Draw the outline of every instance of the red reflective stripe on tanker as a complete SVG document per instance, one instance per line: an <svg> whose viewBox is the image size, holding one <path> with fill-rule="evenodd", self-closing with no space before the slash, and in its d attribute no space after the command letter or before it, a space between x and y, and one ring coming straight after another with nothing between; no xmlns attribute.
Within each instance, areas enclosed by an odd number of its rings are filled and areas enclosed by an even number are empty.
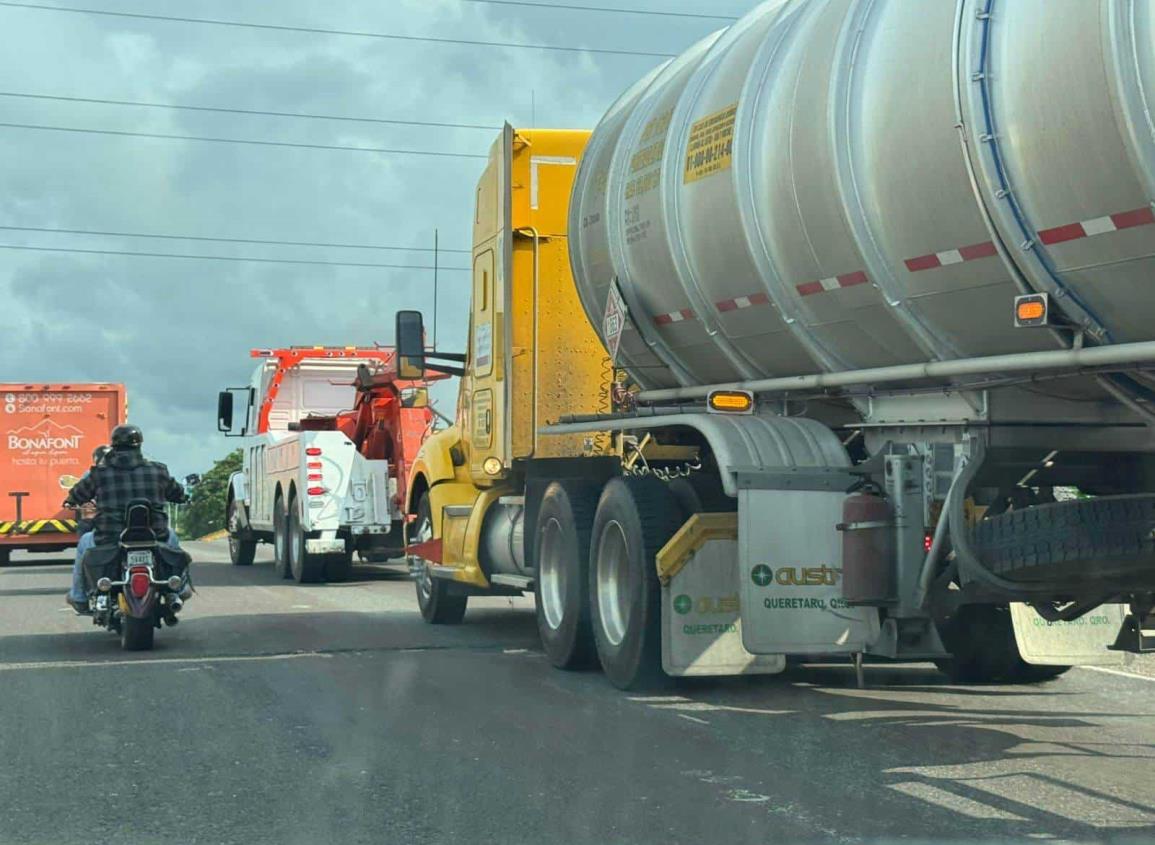
<svg viewBox="0 0 1155 845"><path fill-rule="evenodd" d="M994 243L990 241L909 259L904 262L909 272L917 272L939 268L945 266L993 257L998 254Z"/></svg>
<svg viewBox="0 0 1155 845"><path fill-rule="evenodd" d="M852 287L868 283L869 279L866 273L861 271L854 272L797 285L796 289L799 295L804 297L820 293Z"/></svg>
<svg viewBox="0 0 1155 845"><path fill-rule="evenodd" d="M1145 207L1129 211L1122 212L1043 230L1038 233L1041 243L1049 246L1148 225L1155 225L1155 209Z"/></svg>
<svg viewBox="0 0 1155 845"><path fill-rule="evenodd" d="M690 309L683 309L679 311L655 316L653 322L657 325L666 325L695 319L695 313Z"/></svg>
<svg viewBox="0 0 1155 845"><path fill-rule="evenodd" d="M737 310L741 310L752 307L765 305L769 305L769 296L764 293L756 293L718 302L716 304L717 309L723 313Z"/></svg>

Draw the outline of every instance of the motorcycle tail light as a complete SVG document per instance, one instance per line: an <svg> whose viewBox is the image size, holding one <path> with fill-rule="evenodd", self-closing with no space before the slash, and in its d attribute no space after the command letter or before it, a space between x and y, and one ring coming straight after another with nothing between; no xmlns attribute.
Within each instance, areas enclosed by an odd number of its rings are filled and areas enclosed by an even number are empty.
<svg viewBox="0 0 1155 845"><path fill-rule="evenodd" d="M134 597L141 599L147 595L151 585L151 579L147 569L133 569L130 574L129 585L131 591Z"/></svg>

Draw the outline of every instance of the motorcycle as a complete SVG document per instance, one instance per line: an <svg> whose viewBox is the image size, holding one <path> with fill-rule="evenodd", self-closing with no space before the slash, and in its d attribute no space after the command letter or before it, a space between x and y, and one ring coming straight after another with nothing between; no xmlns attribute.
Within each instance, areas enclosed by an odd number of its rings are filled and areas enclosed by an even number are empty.
<svg viewBox="0 0 1155 845"><path fill-rule="evenodd" d="M185 586L191 560L187 553L163 544L152 529L152 509L148 500L133 500L126 509L125 529L121 532L117 546L96 546L86 553L81 563L85 575L90 612L95 624L119 635L124 651L152 650L156 631L166 621L170 626L178 623L175 611L181 604L179 595Z"/></svg>

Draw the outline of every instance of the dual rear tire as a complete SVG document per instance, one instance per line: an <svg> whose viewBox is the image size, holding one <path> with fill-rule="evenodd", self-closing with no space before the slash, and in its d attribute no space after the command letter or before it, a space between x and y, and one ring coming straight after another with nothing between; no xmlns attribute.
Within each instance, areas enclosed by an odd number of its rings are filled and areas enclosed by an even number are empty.
<svg viewBox="0 0 1155 845"><path fill-rule="evenodd" d="M325 580L326 570L326 556L309 553L307 546L307 534L303 527L302 501L293 492L287 504L282 496L278 496L274 505L274 569L285 579L291 578L299 583L317 583Z"/></svg>
<svg viewBox="0 0 1155 845"><path fill-rule="evenodd" d="M655 564L656 554L680 527L685 517L666 484L654 478L612 478L599 493L597 486L586 482L554 481L546 490L537 518L535 591L538 625L544 650L552 663L560 668L580 668L592 664L595 656L611 683L624 690L658 686L665 681L661 660L661 591Z"/></svg>

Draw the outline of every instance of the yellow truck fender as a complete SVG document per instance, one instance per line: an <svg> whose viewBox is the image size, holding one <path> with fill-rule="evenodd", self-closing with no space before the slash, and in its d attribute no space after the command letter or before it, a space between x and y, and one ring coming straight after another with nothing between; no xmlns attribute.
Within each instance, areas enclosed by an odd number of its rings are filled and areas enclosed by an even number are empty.
<svg viewBox="0 0 1155 845"><path fill-rule="evenodd" d="M415 513L421 496L437 485L449 481L469 482L465 466L455 467L453 457L453 449L462 450L460 432L456 425L431 435L423 444L409 470L408 488L406 492L406 513Z"/></svg>

